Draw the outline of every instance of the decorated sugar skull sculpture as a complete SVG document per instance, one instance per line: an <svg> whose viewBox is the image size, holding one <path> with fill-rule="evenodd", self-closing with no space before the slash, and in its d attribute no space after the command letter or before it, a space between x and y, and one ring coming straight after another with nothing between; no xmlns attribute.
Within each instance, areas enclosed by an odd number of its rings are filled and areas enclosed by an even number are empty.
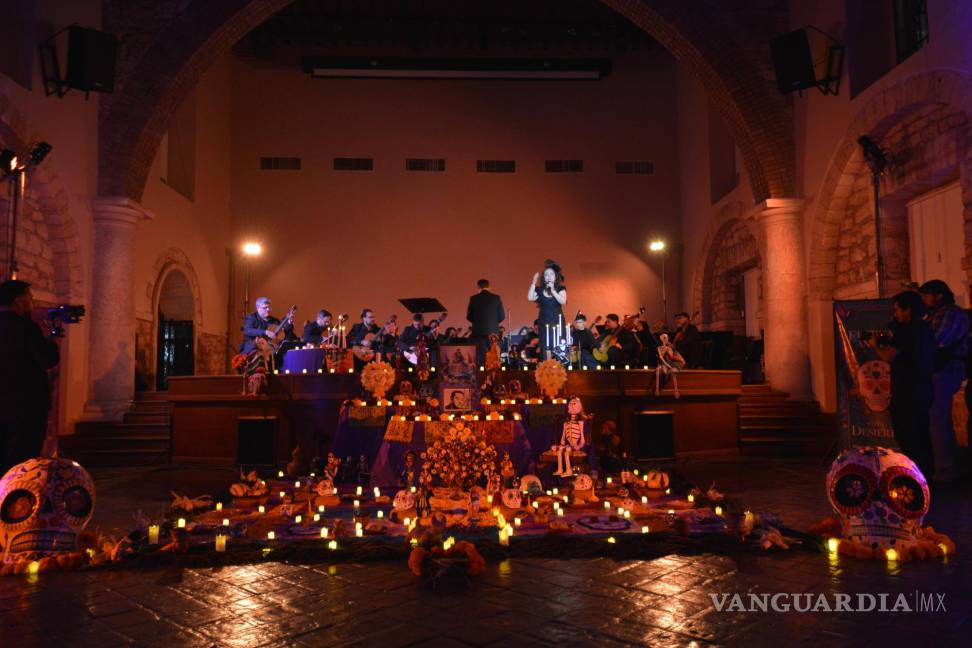
<svg viewBox="0 0 972 648"><path fill-rule="evenodd" d="M915 545L922 521L929 509L930 497L927 482L916 464L905 455L887 448L872 446L861 446L844 451L833 463L827 478L828 494L831 504L842 519L844 538L868 544L873 548L886 548Z"/></svg>
<svg viewBox="0 0 972 648"><path fill-rule="evenodd" d="M91 519L95 502L95 487L90 475L76 462L62 458L34 458L12 467L0 480L0 543L4 547L3 562L9 562L19 556L41 556L75 550L77 537Z"/></svg>
<svg viewBox="0 0 972 648"><path fill-rule="evenodd" d="M404 489L398 491L395 496L393 502L393 508L397 511L405 511L415 509L417 504L417 499L416 494Z"/></svg>
<svg viewBox="0 0 972 648"><path fill-rule="evenodd" d="M871 360L860 365L857 374L859 390L867 406L871 411L880 412L887 410L891 401L891 368L889 363L878 360Z"/></svg>

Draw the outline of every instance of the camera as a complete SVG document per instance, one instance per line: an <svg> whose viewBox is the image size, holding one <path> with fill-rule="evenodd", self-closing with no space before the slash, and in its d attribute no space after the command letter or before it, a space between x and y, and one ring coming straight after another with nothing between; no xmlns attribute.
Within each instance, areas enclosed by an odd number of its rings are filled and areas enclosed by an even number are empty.
<svg viewBox="0 0 972 648"><path fill-rule="evenodd" d="M85 307L82 305L74 305L62 304L48 310L47 316L51 323L51 335L55 337L64 337L64 332L63 324L77 324L85 314Z"/></svg>

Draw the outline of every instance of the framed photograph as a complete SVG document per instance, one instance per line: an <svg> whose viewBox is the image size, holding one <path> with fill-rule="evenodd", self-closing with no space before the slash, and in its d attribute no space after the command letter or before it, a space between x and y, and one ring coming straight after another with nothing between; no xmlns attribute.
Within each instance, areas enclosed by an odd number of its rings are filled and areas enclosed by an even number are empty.
<svg viewBox="0 0 972 648"><path fill-rule="evenodd" d="M441 388L441 397L442 411L446 413L462 413L467 412L473 409L474 389L466 385L456 386L443 385Z"/></svg>
<svg viewBox="0 0 972 648"><path fill-rule="evenodd" d="M438 369L442 380L450 382L476 384L477 371L476 358L476 345L470 344L468 345L444 345L439 348L439 365Z"/></svg>

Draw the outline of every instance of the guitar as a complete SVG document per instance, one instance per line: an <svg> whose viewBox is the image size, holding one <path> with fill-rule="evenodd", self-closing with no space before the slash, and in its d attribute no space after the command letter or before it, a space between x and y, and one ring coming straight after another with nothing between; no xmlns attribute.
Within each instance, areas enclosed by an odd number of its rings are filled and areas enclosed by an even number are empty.
<svg viewBox="0 0 972 648"><path fill-rule="evenodd" d="M375 359L378 352L373 347L376 341L380 342L382 338L391 326L397 322L397 315L392 315L383 327L377 331L367 333L361 341L353 346L352 352L355 357L364 362L370 362Z"/></svg>
<svg viewBox="0 0 972 648"><path fill-rule="evenodd" d="M599 343L597 347L593 349L592 354L597 362L604 363L608 361L609 357L608 353L611 348L616 346L621 347L617 341L620 331L625 330L633 331L639 318L645 311L643 306L637 314L625 316L617 329L613 332L607 333L597 338ZM602 319L599 315L595 320L595 326Z"/></svg>
<svg viewBox="0 0 972 648"><path fill-rule="evenodd" d="M402 352L402 354L408 362L414 366L418 366L423 354L427 355L427 350L430 342L426 333L421 333L415 345ZM448 317L448 313L443 313L438 319L438 327ZM434 332L430 329L429 334Z"/></svg>
<svg viewBox="0 0 972 648"><path fill-rule="evenodd" d="M269 341L269 345L272 349L274 354L277 354L286 338L286 331L284 330L287 324L292 324L298 307L295 303L288 311L282 320L277 324L273 324L269 325L267 330L271 333Z"/></svg>

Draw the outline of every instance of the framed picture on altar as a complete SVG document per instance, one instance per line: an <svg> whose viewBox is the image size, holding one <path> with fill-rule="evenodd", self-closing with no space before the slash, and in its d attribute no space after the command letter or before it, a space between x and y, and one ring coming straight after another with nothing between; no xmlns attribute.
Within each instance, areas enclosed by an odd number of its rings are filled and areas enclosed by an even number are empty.
<svg viewBox="0 0 972 648"><path fill-rule="evenodd" d="M439 365L438 369L443 380L456 383L476 384L476 372L478 368L476 364L476 345L444 345L439 348Z"/></svg>
<svg viewBox="0 0 972 648"><path fill-rule="evenodd" d="M462 413L467 412L473 409L474 389L466 385L454 386L444 385L440 388L441 394L440 402L442 405L442 411L446 413Z"/></svg>

